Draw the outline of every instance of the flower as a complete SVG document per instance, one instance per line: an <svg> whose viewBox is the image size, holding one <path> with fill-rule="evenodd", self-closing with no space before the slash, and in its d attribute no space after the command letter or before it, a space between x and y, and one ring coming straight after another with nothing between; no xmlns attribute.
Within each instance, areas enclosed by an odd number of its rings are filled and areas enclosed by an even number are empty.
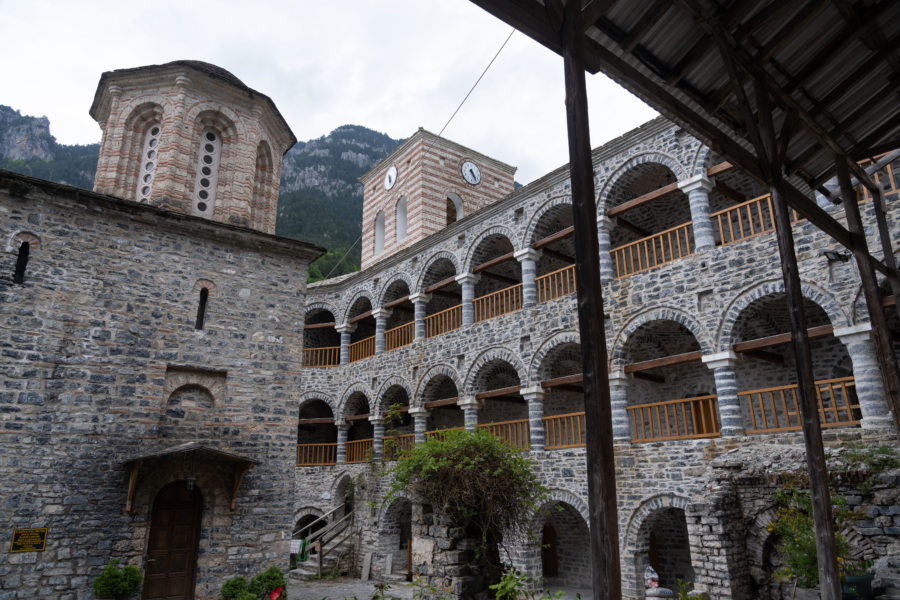
<svg viewBox="0 0 900 600"><path fill-rule="evenodd" d="M283 586L279 586L278 588L273 591L269 593L269 600L277 600L280 596L283 589Z"/></svg>

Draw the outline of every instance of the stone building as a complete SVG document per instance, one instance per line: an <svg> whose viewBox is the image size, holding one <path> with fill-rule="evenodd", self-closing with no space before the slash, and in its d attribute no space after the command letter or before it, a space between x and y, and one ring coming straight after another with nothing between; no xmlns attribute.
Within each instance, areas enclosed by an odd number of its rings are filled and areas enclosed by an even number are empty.
<svg viewBox="0 0 900 600"><path fill-rule="evenodd" d="M204 63L184 61L103 74L91 112L104 131L94 193L6 172L0 173L0 382L0 482L0 517L10 538L14 529L47 528L44 551L14 552L10 539L0 555L0 598L92 598L91 581L112 556L139 565L145 575L144 598L215 598L225 578L285 563L293 521L293 481L284 475L294 469L296 414L301 388L303 317L308 263L323 252L317 246L273 236L281 156L296 140L272 102L224 70Z"/></svg>

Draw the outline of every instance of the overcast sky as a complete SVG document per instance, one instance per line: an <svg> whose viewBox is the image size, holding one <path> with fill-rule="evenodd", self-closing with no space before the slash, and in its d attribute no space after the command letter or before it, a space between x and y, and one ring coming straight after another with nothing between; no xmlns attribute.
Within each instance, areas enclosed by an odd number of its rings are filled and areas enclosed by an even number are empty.
<svg viewBox="0 0 900 600"><path fill-rule="evenodd" d="M300 141L317 138L344 124L362 125L401 139L409 136L420 126L438 133L512 29L466 0L348 0L238 1L155 0L151 2L84 0L0 0L0 54L3 58L0 102L33 116L47 115L51 122L51 133L63 144L99 142L100 127L87 115L101 72L185 59L203 60L226 68L249 86L271 97ZM443 136L518 167L516 180L524 184L567 162L562 59L517 31ZM597 146L656 116L655 112L602 75L588 76L592 146Z"/></svg>

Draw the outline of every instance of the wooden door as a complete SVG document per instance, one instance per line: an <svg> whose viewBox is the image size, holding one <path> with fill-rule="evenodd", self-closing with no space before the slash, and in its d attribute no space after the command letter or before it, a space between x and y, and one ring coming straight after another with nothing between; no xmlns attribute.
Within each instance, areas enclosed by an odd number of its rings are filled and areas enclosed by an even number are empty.
<svg viewBox="0 0 900 600"><path fill-rule="evenodd" d="M548 521L543 527L542 544L542 565L544 577L553 577L558 576L558 550L557 533L552 524Z"/></svg>
<svg viewBox="0 0 900 600"><path fill-rule="evenodd" d="M145 573L145 583L142 598L146 600L193 600L202 499L198 489L189 490L183 480L166 485L157 495L153 505Z"/></svg>

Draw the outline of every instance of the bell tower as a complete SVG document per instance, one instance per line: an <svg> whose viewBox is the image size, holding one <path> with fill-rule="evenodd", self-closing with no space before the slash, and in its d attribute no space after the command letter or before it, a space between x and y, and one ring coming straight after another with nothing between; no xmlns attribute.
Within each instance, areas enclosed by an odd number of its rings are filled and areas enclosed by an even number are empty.
<svg viewBox="0 0 900 600"><path fill-rule="evenodd" d="M103 131L94 191L274 234L282 155L296 143L296 138L270 98L250 88L225 69L204 62L184 60L164 64L105 72L101 77L90 112Z"/></svg>

